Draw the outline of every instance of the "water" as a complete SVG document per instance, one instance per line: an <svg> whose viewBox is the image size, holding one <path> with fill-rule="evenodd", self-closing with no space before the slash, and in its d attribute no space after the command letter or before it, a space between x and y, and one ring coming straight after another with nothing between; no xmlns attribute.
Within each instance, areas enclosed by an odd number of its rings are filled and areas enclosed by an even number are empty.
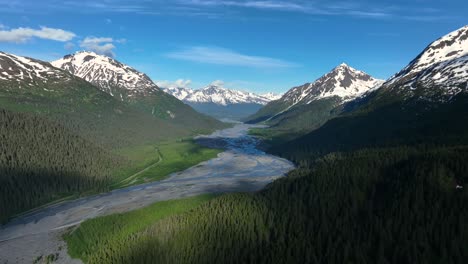
<svg viewBox="0 0 468 264"><path fill-rule="evenodd" d="M248 135L248 130L253 125L237 124L232 128L221 130L207 136L200 136L196 138L199 143L210 147L221 147L225 149L218 157L201 163L184 171L172 174L165 180L121 189L107 193L66 202L51 206L14 220L0 230L0 260L27 262L40 255L47 255L60 252L60 263L69 263L74 262L62 251L57 249L64 244L59 237L60 233L68 227L76 225L87 219L118 212L124 212L140 208L158 201L192 196L204 193L237 192L247 192L260 190L269 183L282 176L294 168L292 163L284 159L267 154L257 148L258 140Z"/></svg>

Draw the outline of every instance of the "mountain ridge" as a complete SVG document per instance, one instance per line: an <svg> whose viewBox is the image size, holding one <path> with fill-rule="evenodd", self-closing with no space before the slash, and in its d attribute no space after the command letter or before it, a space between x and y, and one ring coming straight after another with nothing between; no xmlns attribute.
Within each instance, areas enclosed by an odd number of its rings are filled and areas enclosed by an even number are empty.
<svg viewBox="0 0 468 264"><path fill-rule="evenodd" d="M69 72L82 79L91 83L104 92L119 100L127 103L131 106L145 113L148 113L157 118L168 120L173 123L184 127L190 130L209 127L222 127L221 123L214 119L196 111L173 96L164 92L145 74L137 70L132 67L105 55L100 55L93 52L85 51L81 51L73 54L67 55L62 58L51 63L53 65Z"/></svg>
<svg viewBox="0 0 468 264"><path fill-rule="evenodd" d="M271 126L282 133L292 130L302 132L309 131L318 127L341 112L341 108L344 104L362 96L368 92L379 87L384 80L376 79L364 72L354 69L343 62L313 82L292 88L279 99L268 104L253 115L244 120L249 123L258 123L263 122Z"/></svg>
<svg viewBox="0 0 468 264"><path fill-rule="evenodd" d="M463 91L468 89L467 79L468 75L468 25L445 35L431 43L416 57L404 68L386 81L381 87L385 90L391 90L401 94L408 98L414 95L417 89L422 99L437 100L446 100ZM421 91L420 87L425 87Z"/></svg>
<svg viewBox="0 0 468 264"><path fill-rule="evenodd" d="M275 146L276 151L294 152L296 156L302 156L308 148L314 148L317 155L338 151L351 151L360 148L395 145L416 145L420 144L431 145L437 144L448 145L455 145L468 142L467 132L468 102L468 25L442 37L431 43L405 67L378 88L365 95L362 99L349 102L352 106L347 110L316 129L293 140L284 145ZM426 58L434 58L428 62Z"/></svg>
<svg viewBox="0 0 468 264"><path fill-rule="evenodd" d="M159 87L145 74L108 56L100 55L96 53L88 51L80 51L73 54L69 54L58 60L50 62L52 65L67 71L74 75L83 79L99 87L104 91L115 97L114 93L118 93L121 100L124 100L124 97L130 97L146 96L151 93L159 90Z"/></svg>
<svg viewBox="0 0 468 264"><path fill-rule="evenodd" d="M279 99L279 96L272 93L260 94L227 88L220 84L213 83L205 87L197 90L188 88L178 87L163 87L162 89L166 92L176 97L180 100L189 103L212 103L225 106L232 104L257 104L264 105L273 100Z"/></svg>

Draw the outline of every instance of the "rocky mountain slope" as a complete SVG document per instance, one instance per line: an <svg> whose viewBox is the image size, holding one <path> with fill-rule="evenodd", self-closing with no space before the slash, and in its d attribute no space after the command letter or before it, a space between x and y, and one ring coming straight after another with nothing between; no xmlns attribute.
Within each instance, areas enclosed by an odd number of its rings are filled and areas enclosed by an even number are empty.
<svg viewBox="0 0 468 264"><path fill-rule="evenodd" d="M355 69L343 63L315 81L291 89L279 99L268 104L255 114L245 120L252 123L265 122L270 125L279 127L286 130L309 130L315 128L320 125L325 121L339 113L339 107L345 103L353 100L374 89L378 88L383 82L361 71Z"/></svg>
<svg viewBox="0 0 468 264"><path fill-rule="evenodd" d="M367 94L362 99L355 101L353 107L336 118L329 121L321 127L283 146L279 146L278 149L288 148L289 150L301 153L312 147L319 153L333 152L346 146L348 150L366 147L384 146L397 144L412 145L424 144L429 145L439 144L450 145L464 144L468 142L468 107L468 26L465 26L439 39L432 43L403 69L387 81L378 89Z"/></svg>
<svg viewBox="0 0 468 264"><path fill-rule="evenodd" d="M417 94L422 98L433 100L446 100L462 92L467 90L468 68L468 25L461 28L446 35L435 41L428 46L412 61L402 70L387 81L383 86L384 90L389 90L396 92L409 98Z"/></svg>
<svg viewBox="0 0 468 264"><path fill-rule="evenodd" d="M87 51L82 51L74 54L64 56L62 59L51 62L52 65L65 70L76 76L81 78L99 87L104 91L116 97L123 99L129 97L142 96L146 96L159 89L148 76L127 65L121 63L112 58Z"/></svg>
<svg viewBox="0 0 468 264"><path fill-rule="evenodd" d="M48 63L37 60L8 53L0 52L0 79L3 83L10 82L17 84L18 88L32 87L32 86L50 83L67 82L72 79L68 73L57 69Z"/></svg>
<svg viewBox="0 0 468 264"><path fill-rule="evenodd" d="M71 55L67 55L61 59L52 62L51 64L66 71L95 85L118 100L125 102L145 113L149 113L155 117L167 120L176 125L180 125L189 130L209 130L213 128L222 127L221 123L214 119L197 112L174 97L164 92L145 74L112 58L103 55L99 55L93 52L82 51Z"/></svg>
<svg viewBox="0 0 468 264"><path fill-rule="evenodd" d="M51 119L63 125L88 140L111 147L134 144L166 138L172 135L189 135L191 130L171 124L164 119L152 116L148 113L144 113L102 91L94 85L64 70L53 67L50 63L34 59L6 53L0 53L0 94L1 108L15 112L30 112ZM166 132L171 129L173 133Z"/></svg>
<svg viewBox="0 0 468 264"><path fill-rule="evenodd" d="M298 104L309 104L314 101L326 98L336 97L343 102L351 100L367 92L371 89L378 87L384 81L376 79L369 75L353 68L344 63L343 63L331 71L314 82L305 84L294 88L287 92L281 99L292 106Z"/></svg>

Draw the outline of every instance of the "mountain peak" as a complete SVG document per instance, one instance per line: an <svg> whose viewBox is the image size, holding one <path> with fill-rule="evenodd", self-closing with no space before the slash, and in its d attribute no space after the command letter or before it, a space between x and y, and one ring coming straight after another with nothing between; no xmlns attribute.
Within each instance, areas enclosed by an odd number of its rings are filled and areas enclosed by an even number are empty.
<svg viewBox="0 0 468 264"><path fill-rule="evenodd" d="M123 100L124 97L132 97L138 95L145 95L152 92L158 88L149 77L133 68L105 55L101 55L91 51L80 51L73 54L67 55L60 59L50 63L54 66L63 69L99 87L106 92Z"/></svg>
<svg viewBox="0 0 468 264"><path fill-rule="evenodd" d="M315 82L306 84L292 89L282 98L284 98L294 105L300 103L308 104L313 101L325 98L337 97L342 101L351 100L359 96L383 83L383 80L376 79L366 73L353 68L344 63L342 63L331 71L318 79Z"/></svg>

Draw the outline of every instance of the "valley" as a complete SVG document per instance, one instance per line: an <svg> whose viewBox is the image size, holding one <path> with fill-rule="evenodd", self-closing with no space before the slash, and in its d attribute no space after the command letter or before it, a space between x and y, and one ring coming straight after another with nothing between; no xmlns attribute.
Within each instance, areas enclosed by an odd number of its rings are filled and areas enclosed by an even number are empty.
<svg viewBox="0 0 468 264"><path fill-rule="evenodd" d="M1 8L0 35L0 264L23 263L149 264L288 263L333 264L349 263L416 264L468 264L468 33L463 4L409 1L392 4L359 0L352 3L290 0L254 1L245 0L217 1L65 1L44 0L39 3L18 0Z"/></svg>
<svg viewBox="0 0 468 264"><path fill-rule="evenodd" d="M124 212L150 205L154 202L197 195L207 193L250 192L259 190L269 183L281 177L294 168L292 162L264 153L256 148L257 140L247 135L247 130L252 126L240 124L232 128L218 131L209 136L201 136L197 138L200 143L212 147L223 147L227 149L213 159L201 163L184 171L173 173L165 180L119 189L112 192L60 203L20 217L15 219L0 229L0 256L9 256L4 260L13 261L18 260L26 262L40 256L45 256L59 252L59 260L68 261L67 252L59 250L60 234L68 228L77 225L87 219L114 213Z"/></svg>

